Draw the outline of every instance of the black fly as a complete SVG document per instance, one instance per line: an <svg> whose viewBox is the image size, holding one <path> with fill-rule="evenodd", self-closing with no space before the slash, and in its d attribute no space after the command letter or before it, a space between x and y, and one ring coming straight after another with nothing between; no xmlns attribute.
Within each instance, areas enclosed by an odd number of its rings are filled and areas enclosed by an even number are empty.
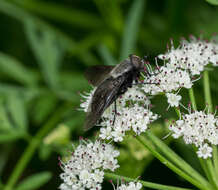
<svg viewBox="0 0 218 190"><path fill-rule="evenodd" d="M114 102L115 104L115 110L116 108L116 100L118 97L126 92L128 88L132 87L133 81L137 79L140 75L140 72L144 71L144 61L139 57L135 55L130 55L130 57L122 62L116 66L94 66L88 69L85 74L86 78L90 81L91 84L97 87L94 93L86 115L86 121L84 127L85 130L92 128L101 117L104 111Z"/></svg>

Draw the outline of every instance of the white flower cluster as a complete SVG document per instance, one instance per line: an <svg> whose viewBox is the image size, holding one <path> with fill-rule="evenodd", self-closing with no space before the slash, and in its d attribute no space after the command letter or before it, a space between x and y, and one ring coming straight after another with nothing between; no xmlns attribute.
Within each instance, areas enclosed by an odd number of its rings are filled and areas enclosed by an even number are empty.
<svg viewBox="0 0 218 190"><path fill-rule="evenodd" d="M153 95L159 94L159 93L163 92L165 93L175 91L183 87L186 88L191 88L193 83L192 82L191 78L188 72L177 68L177 69L168 68L168 67L163 66L159 68L159 69L155 71L154 75L146 77L146 83L149 83L143 85L142 88L146 93L149 93Z"/></svg>
<svg viewBox="0 0 218 190"><path fill-rule="evenodd" d="M61 167L64 172L60 176L64 182L60 185L59 189L64 190L73 190L78 189L83 190L87 189L96 190L96 189L101 190L101 183L103 182L104 174L104 170L109 170L113 171L119 167L118 162L116 158L119 154L120 151L114 150L113 146L109 144L103 143L101 141L97 141L93 143L83 140L80 144L75 150L69 160L65 164L62 160L60 163Z"/></svg>
<svg viewBox="0 0 218 190"><path fill-rule="evenodd" d="M115 187L117 188L114 187L114 190L140 190L142 188L142 184L139 182L129 182L131 183L123 184L123 183L119 186Z"/></svg>
<svg viewBox="0 0 218 190"><path fill-rule="evenodd" d="M101 124L103 126L107 126L100 129L100 138L105 139L112 139L116 142L120 142L123 141L123 137L124 137L126 132L131 130L131 129L137 134L135 135L139 135L143 132L145 132L149 124L158 118L157 115L152 112L147 108L142 107L137 104L134 104L134 106L125 107L121 108L121 106L117 113L116 118L114 124L113 123L113 114L108 115Z"/></svg>
<svg viewBox="0 0 218 190"><path fill-rule="evenodd" d="M173 132L173 137L176 138L183 137L184 140L186 144L194 144L198 149L197 153L199 157L203 157L205 159L212 156L212 150L211 145L218 145L218 119L215 115L208 113L208 114L203 111L194 111L192 114L191 112L188 114L182 115L181 119L176 121L174 124L170 125L169 129Z"/></svg>
<svg viewBox="0 0 218 190"><path fill-rule="evenodd" d="M205 66L210 63L211 63L215 66L217 66L218 64L218 44L204 40L198 39L192 36L190 42L185 40L182 40L179 47L176 50L172 44L172 46L170 50L165 54L157 56L159 57L159 58L164 60L167 61L166 67L174 69L175 68L181 68L185 70L189 70L190 71L192 75L198 75L203 71Z"/></svg>
<svg viewBox="0 0 218 190"><path fill-rule="evenodd" d="M190 41L182 40L179 47L175 49L172 42L172 45L168 52L164 54L158 56L158 58L164 60L165 65L161 67L157 67L156 71L152 71L148 66L148 71L153 75L145 77L145 82L151 84L146 84L141 87L147 93L154 95L161 93L168 93L167 98L168 98L168 102L170 106L176 106L181 99L178 95L176 99L175 94L169 95L169 93L173 93L183 87L188 89L192 87L194 81L193 78L194 75L199 75L203 71L205 66L210 63L216 66L218 65L218 44L214 42L210 42L203 40L197 40L196 38L192 37ZM174 99L173 103L171 98Z"/></svg>

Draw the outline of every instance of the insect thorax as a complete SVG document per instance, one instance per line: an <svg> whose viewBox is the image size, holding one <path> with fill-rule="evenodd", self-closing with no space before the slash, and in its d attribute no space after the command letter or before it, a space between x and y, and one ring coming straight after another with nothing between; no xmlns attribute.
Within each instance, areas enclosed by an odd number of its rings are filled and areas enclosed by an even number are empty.
<svg viewBox="0 0 218 190"><path fill-rule="evenodd" d="M114 78L116 78L124 74L125 73L126 73L133 69L133 66L129 59L127 59L125 60L116 66L110 73L110 75Z"/></svg>

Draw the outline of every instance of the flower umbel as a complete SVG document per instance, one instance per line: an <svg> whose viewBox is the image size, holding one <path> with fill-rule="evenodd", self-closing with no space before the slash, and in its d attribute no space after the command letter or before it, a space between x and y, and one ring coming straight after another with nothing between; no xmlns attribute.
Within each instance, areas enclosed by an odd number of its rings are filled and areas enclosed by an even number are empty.
<svg viewBox="0 0 218 190"><path fill-rule="evenodd" d="M75 150L72 155L67 162L60 161L60 166L64 172L60 176L64 182L58 187L62 190L87 189L101 189L101 183L103 182L104 174L104 170L109 170L113 171L119 167L118 162L116 158L119 154L120 151L114 150L113 146L109 144L103 143L101 141L97 141L93 143L89 141L82 140L79 146Z"/></svg>
<svg viewBox="0 0 218 190"><path fill-rule="evenodd" d="M148 93L152 95L156 95L156 94L176 91L183 87L188 89L192 87L193 83L190 75L187 71L179 69L180 68L171 68L164 66L163 66L158 69L154 71L154 75L145 77L145 79L148 84L146 84L142 86L142 91L143 89L145 93Z"/></svg>
<svg viewBox="0 0 218 190"><path fill-rule="evenodd" d="M181 41L179 47L175 49L172 42L172 44L171 48L166 54L160 55L158 57L168 63L166 64L168 68L182 68L182 69L190 71L191 75L198 75L203 71L205 66L211 62L214 66L218 66L218 44L212 41L207 41L202 39L198 39L193 36L191 36L190 41L184 40Z"/></svg>
<svg viewBox="0 0 218 190"><path fill-rule="evenodd" d="M218 118L214 115L210 113L205 113L205 111L194 111L194 112L187 114L182 115L181 119L176 121L174 124L170 125L170 129L173 133L173 137L176 138L183 137L184 140L186 144L194 144L198 149L197 153L199 157L203 157L205 159L212 156L211 152L212 152L211 144L212 145L218 145Z"/></svg>

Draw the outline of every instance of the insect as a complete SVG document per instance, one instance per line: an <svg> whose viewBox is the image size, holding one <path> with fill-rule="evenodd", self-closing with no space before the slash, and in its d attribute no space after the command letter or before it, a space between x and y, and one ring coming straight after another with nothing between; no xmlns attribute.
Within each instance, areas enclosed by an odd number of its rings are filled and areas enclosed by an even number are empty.
<svg viewBox="0 0 218 190"><path fill-rule="evenodd" d="M115 116L116 114L116 100L119 96L123 94L133 85L133 81L137 79L140 75L140 72L144 71L144 60L139 57L135 55L130 55L128 59L126 59L120 63L116 66L94 66L89 68L85 74L86 78L89 80L92 85L96 86L96 89L92 97L91 102L89 105L84 126L84 129L87 130L93 127L101 117L105 110L114 102L115 106Z"/></svg>

